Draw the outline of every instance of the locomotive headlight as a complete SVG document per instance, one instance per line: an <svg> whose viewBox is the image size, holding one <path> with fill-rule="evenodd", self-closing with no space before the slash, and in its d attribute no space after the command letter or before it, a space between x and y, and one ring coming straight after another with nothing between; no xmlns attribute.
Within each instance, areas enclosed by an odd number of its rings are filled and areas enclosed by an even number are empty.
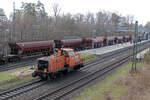
<svg viewBox="0 0 150 100"><path fill-rule="evenodd" d="M36 65L32 66L34 67L34 71L37 71L37 66Z"/></svg>
<svg viewBox="0 0 150 100"><path fill-rule="evenodd" d="M47 69L45 67L44 70L45 74L47 71Z"/></svg>
<svg viewBox="0 0 150 100"><path fill-rule="evenodd" d="M34 71L37 71L37 67L34 67Z"/></svg>

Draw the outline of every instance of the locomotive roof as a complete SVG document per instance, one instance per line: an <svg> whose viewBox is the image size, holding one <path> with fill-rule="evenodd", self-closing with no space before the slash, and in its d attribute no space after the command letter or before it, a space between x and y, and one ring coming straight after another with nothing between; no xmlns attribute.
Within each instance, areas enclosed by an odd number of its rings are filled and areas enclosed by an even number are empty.
<svg viewBox="0 0 150 100"><path fill-rule="evenodd" d="M56 54L54 54L49 56L38 58L38 60L46 61L50 61L51 58L61 57Z"/></svg>
<svg viewBox="0 0 150 100"><path fill-rule="evenodd" d="M49 61L50 56L48 57L43 57L37 59L39 60Z"/></svg>
<svg viewBox="0 0 150 100"><path fill-rule="evenodd" d="M69 48L63 48L62 50L69 52L67 51L73 51L73 49Z"/></svg>

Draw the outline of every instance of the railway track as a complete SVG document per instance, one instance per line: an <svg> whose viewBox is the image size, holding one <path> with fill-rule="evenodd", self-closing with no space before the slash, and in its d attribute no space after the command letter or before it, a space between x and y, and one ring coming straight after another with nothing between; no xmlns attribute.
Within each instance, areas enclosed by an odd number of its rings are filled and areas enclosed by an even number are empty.
<svg viewBox="0 0 150 100"><path fill-rule="evenodd" d="M10 98L14 97L18 95L26 92L39 87L45 84L47 84L47 82L45 81L43 81L39 79L38 80L32 81L27 83L14 88L12 88L12 89L1 92L0 93L0 100L6 100Z"/></svg>
<svg viewBox="0 0 150 100"><path fill-rule="evenodd" d="M20 95L21 94L25 93L38 88L44 85L45 84L49 84L47 83L51 81L46 82L48 81L44 82L40 81L42 80L38 80L36 81L30 82L26 84L24 84L18 87L16 87L10 90L6 91L0 93L0 100L7 100L7 99L15 97ZM86 66L79 70L83 71L88 70L88 68L92 67L90 66L95 66L96 65L104 62L113 58L115 56L110 56L112 57L107 57L104 59L97 61L88 63ZM115 57L117 56L116 54ZM126 53L125 51L124 53Z"/></svg>
<svg viewBox="0 0 150 100"><path fill-rule="evenodd" d="M80 78L79 79L69 83L61 87L60 87L49 93L45 94L44 95L37 98L34 100L50 100L48 99L54 100L58 100L67 95L80 88L83 86L87 85L88 84L94 80L105 75L106 74L111 71L118 67L124 63L129 60L130 56L125 56L127 57L124 57L118 60L113 62L110 64L108 64L102 68L100 68L100 69L88 74L87 75Z"/></svg>
<svg viewBox="0 0 150 100"><path fill-rule="evenodd" d="M6 71L9 70L23 67L35 64L35 61L37 60L32 60L34 61L29 61L16 64L12 64L0 66L0 72Z"/></svg>
<svg viewBox="0 0 150 100"><path fill-rule="evenodd" d="M11 98L26 92L30 91L39 87L45 84L47 84L47 82L41 83L42 81L41 80L37 80L37 81L30 82L26 84L24 84L18 87L16 87L10 90L2 92L1 94L0 92L0 99L3 99L1 100ZM88 62L87 66L82 68L81 70L85 70L89 68L91 66L93 66L99 63L105 62L103 61L106 60L104 61L109 60L113 58L111 56L109 59L107 58L97 62L98 61L94 62L96 63L92 62L89 64Z"/></svg>

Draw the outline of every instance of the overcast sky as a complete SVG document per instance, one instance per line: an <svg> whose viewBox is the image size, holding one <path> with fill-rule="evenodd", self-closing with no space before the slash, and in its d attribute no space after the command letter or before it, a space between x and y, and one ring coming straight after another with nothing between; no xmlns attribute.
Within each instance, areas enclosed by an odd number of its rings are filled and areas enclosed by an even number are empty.
<svg viewBox="0 0 150 100"><path fill-rule="evenodd" d="M137 20L142 24L146 24L147 21L150 21L150 0L40 0L45 6L46 11L50 14L52 14L51 9L52 11L52 5L55 3L59 3L59 4L61 8L61 12L68 13L68 12L71 13L75 14L76 13L81 13L86 14L87 12L91 12L95 13L99 11L100 9L112 12L118 12L123 15L134 15L136 19ZM16 8L20 8L21 6L21 2L37 2L38 0L1 0L0 4L0 8L3 8L7 16L9 17L10 14L13 10L13 2L15 1L16 5Z"/></svg>

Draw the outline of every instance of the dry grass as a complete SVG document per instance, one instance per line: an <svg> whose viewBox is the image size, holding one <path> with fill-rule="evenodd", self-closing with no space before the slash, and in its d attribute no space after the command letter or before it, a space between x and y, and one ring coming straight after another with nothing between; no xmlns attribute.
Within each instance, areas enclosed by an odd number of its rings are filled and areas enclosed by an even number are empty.
<svg viewBox="0 0 150 100"><path fill-rule="evenodd" d="M127 83L126 86L128 88L125 94L121 99L122 100L150 100L150 94L149 96L150 92L150 65L144 65L146 66L138 67L137 72L133 74L129 74L126 78L125 84L126 83Z"/></svg>
<svg viewBox="0 0 150 100"><path fill-rule="evenodd" d="M125 83L124 80L125 76L129 71L131 67L131 63L129 64L124 67L122 67L110 75L105 78L105 79L100 82L97 82L96 84L89 87L78 94L72 99L74 100L120 100L121 96L125 93L126 89L123 84Z"/></svg>
<svg viewBox="0 0 150 100"><path fill-rule="evenodd" d="M124 96L122 96L121 100L150 100L150 52L146 53L148 54L145 54L143 61L144 65L143 66L139 66L136 68L138 68L136 72L137 73L127 75L126 80L125 78L125 83L127 83L126 85L127 89L126 94L125 92Z"/></svg>
<svg viewBox="0 0 150 100"><path fill-rule="evenodd" d="M2 72L0 72L0 90L4 90L11 87L15 86L22 83L27 82L31 80L38 79L36 78L32 78L32 77L31 73L25 74L27 73L26 70L26 69L30 69L28 68L32 66L27 66L25 67L15 69Z"/></svg>

